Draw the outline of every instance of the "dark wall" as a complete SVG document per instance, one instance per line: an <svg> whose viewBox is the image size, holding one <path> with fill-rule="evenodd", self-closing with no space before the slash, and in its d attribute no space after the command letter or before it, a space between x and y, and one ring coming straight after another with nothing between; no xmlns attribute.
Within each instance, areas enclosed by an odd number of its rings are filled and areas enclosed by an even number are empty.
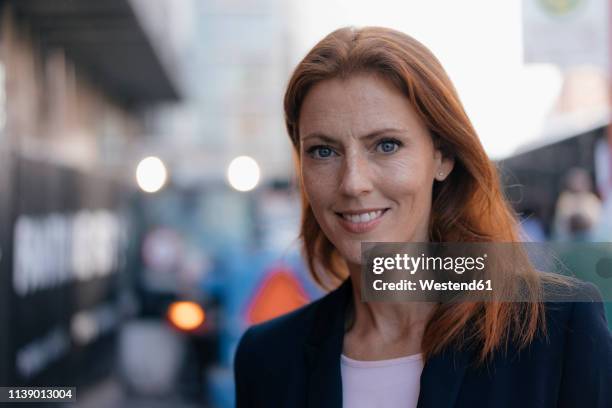
<svg viewBox="0 0 612 408"><path fill-rule="evenodd" d="M122 194L120 187L100 175L87 174L38 160L15 158L12 163L12 171L6 197L12 197L12 209L1 211L9 217L1 237L11 248L12 258L2 258L2 297L9 306L1 308L10 316L1 316L0 321L5 327L0 345L4 363L3 383L13 385L84 385L109 372L112 367L114 340L120 317L117 300L121 251L125 243L118 227L122 227L119 210Z"/></svg>
<svg viewBox="0 0 612 408"><path fill-rule="evenodd" d="M10 232L12 229L11 205L13 198L10 188L10 176L11 164L9 155L6 149L0 147L0 252L0 365L0 386L4 386L9 385L10 355L9 351L10 347L9 338L6 334L9 333L10 310L10 297L12 293L10 290L10 270L12 259L12 248L10 238ZM0 140L0 146L4 145ZM0 139L2 135L0 131Z"/></svg>
<svg viewBox="0 0 612 408"><path fill-rule="evenodd" d="M9 316L9 293L8 288L9 280L10 250L9 246L10 216L10 204L11 199L10 190L10 176L9 171L11 167L8 152L6 148L6 136L4 131L0 128L0 386L7 385L9 368L8 363L9 358L7 337ZM5 4L4 0L0 0L0 23L3 19L3 16ZM0 30L0 47L3 41L2 34L2 30ZM5 87L4 83L0 83L0 87ZM0 59L0 65L4 62ZM0 90L5 92L5 88Z"/></svg>

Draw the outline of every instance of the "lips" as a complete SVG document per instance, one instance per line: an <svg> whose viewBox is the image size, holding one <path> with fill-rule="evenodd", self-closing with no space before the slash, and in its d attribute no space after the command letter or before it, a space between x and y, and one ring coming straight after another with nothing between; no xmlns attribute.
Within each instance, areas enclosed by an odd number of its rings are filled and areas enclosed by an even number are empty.
<svg viewBox="0 0 612 408"><path fill-rule="evenodd" d="M372 230L383 220L385 215L389 209L387 208L382 208L380 209L369 209L357 211L353 210L344 212L337 212L336 215L338 216L340 225L349 232L354 233L364 233Z"/></svg>

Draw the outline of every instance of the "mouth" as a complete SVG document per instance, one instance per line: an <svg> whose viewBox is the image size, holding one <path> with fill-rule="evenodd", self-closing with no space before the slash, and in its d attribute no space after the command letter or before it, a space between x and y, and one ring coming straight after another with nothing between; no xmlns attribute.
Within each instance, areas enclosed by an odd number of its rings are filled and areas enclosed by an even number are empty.
<svg viewBox="0 0 612 408"><path fill-rule="evenodd" d="M349 232L354 233L362 233L367 232L375 228L382 220L385 214L388 212L389 208L383 208L379 209L371 209L356 211L336 212L337 217L338 215L340 225Z"/></svg>

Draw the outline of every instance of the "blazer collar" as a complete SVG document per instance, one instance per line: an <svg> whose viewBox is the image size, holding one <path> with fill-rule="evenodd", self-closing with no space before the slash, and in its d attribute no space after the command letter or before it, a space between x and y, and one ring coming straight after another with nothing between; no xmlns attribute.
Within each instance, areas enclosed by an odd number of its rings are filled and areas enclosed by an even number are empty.
<svg viewBox="0 0 612 408"><path fill-rule="evenodd" d="M443 352L430 357L425 365L421 375L420 386L420 391L417 408L449 408L454 407L459 395L460 390L466 370L469 365L472 358L472 353L465 351L459 351L452 349L448 349Z"/></svg>
<svg viewBox="0 0 612 408"><path fill-rule="evenodd" d="M347 306L353 297L351 278L347 278L339 287L324 297L318 305L306 344L305 349L308 370L307 403L308 408L342 408L342 385L340 361L343 345L345 315ZM424 367L421 377L419 398L417 408L424 408L434 407L438 408L453 407L458 396L463 377L471 359L471 353L448 350L430 358Z"/></svg>
<svg viewBox="0 0 612 408"><path fill-rule="evenodd" d="M342 408L342 387L340 365L340 358L343 346L345 313L348 302L352 300L352 288L351 279L347 278L339 287L323 298L316 309L309 337L306 344L306 356L309 372L307 390L307 407L312 408Z"/></svg>

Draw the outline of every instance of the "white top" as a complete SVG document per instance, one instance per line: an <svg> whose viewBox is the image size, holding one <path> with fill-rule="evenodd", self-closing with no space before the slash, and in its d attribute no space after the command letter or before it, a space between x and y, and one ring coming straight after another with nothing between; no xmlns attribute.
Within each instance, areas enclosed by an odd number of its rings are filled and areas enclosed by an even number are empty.
<svg viewBox="0 0 612 408"><path fill-rule="evenodd" d="M420 389L420 379L424 364L421 354L412 355L393 359L370 361L364 361L351 359L342 354L341 359L342 395L344 408L416 408Z"/></svg>

